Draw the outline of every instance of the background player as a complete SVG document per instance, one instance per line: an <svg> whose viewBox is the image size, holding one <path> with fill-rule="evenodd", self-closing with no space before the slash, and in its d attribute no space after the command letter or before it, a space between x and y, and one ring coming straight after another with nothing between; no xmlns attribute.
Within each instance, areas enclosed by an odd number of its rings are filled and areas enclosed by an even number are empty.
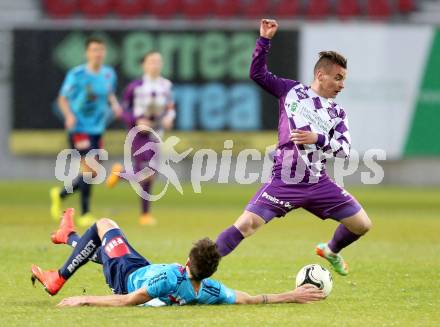
<svg viewBox="0 0 440 327"><path fill-rule="evenodd" d="M80 190L82 215L78 221L81 226L88 226L95 220L90 213L91 184L86 183L83 178L83 172L90 172L95 175L95 169L85 163L84 157L89 150L102 148L102 136L110 116L109 103L115 117L121 116L122 110L115 96L117 78L113 68L104 65L106 53L106 47L102 39L91 37L86 41L85 47L86 63L73 68L68 72L61 88L58 100L58 106L63 114L69 141L71 148L78 150L82 157L81 162L81 174L73 181L73 191ZM68 190L55 187L50 190L51 202L51 214L54 220L58 220L61 213L61 200L69 195Z"/></svg>
<svg viewBox="0 0 440 327"><path fill-rule="evenodd" d="M36 265L32 265L32 281L39 280L51 295L55 295L69 278L83 265L93 258L97 262L103 264L103 271L108 284L115 294L107 296L82 296L67 298L60 302L58 306L77 306L84 305L107 306L124 306L144 304L154 299L159 299L164 305L207 304L235 304L284 303L294 302L303 303L320 300L324 298L323 292L311 285L304 285L294 290L280 294L272 294L251 296L244 292L231 290L218 281L208 278L216 271L221 257L214 242L207 238L197 241L190 251L185 267L178 264L152 264L138 253L128 242L124 235L115 222L109 219L103 218L91 227L80 237L75 231L73 221L73 209L68 209L63 216L59 229L51 235L52 241L57 244L65 243L74 246L73 252L62 267L57 271L43 271Z"/></svg>
<svg viewBox="0 0 440 327"><path fill-rule="evenodd" d="M255 233L260 227L274 218L283 216L293 209L302 207L322 219L331 218L340 222L330 242L317 244L316 253L330 262L336 272L342 275L348 274L348 267L339 252L369 230L371 226L371 221L356 199L334 183L325 172L325 158L334 157L348 158L350 148L350 140L346 115L343 109L332 100L343 90L347 66L346 59L334 51L321 52L314 69L314 79L311 86L306 86L297 81L280 78L269 72L266 65L271 41L279 26L275 20L263 19L260 26L260 35L253 54L250 75L252 79L268 92L279 99L279 109L278 144L271 179L253 197L242 214L232 226L222 232L217 239L218 251L224 256L234 250L243 239Z"/></svg>
<svg viewBox="0 0 440 327"><path fill-rule="evenodd" d="M131 150L134 164L133 171L137 173L146 167L148 167L155 171L158 163L159 149L156 138L150 131L151 128L161 136L164 129L168 130L172 128L175 117L175 109L172 93L172 83L160 75L163 67L162 57L159 52L153 51L146 54L143 59L142 66L144 74L142 78L135 80L128 85L124 92L123 101L124 112L123 117L129 130L135 126L144 131L137 134L133 142ZM142 225L153 225L157 222L150 213L150 201L141 197L141 216L138 222ZM112 169L112 173L107 181L107 187L113 187L119 179L119 173L123 171L122 164L115 164ZM141 187L146 193L150 194L154 178L154 174L141 182ZM147 143L152 147L148 150L135 156L134 153Z"/></svg>

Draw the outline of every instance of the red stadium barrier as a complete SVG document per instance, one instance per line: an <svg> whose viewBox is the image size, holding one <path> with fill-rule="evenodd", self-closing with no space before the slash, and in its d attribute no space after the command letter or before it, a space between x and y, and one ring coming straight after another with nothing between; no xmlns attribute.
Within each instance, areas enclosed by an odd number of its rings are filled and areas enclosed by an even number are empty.
<svg viewBox="0 0 440 327"><path fill-rule="evenodd" d="M113 11L114 11L116 15L123 17L130 18L128 17L133 17L144 14L146 10L148 4L148 0L113 0Z"/></svg>
<svg viewBox="0 0 440 327"><path fill-rule="evenodd" d="M407 14L415 10L415 4L413 0L398 0L397 6L400 13Z"/></svg>
<svg viewBox="0 0 440 327"><path fill-rule="evenodd" d="M269 0L249 0L251 1L246 1L242 2L242 9L241 11L243 15L249 17L253 18L257 18L266 17L270 11L269 8L270 10L271 1Z"/></svg>
<svg viewBox="0 0 440 327"><path fill-rule="evenodd" d="M389 2L386 0L368 0L367 3L367 13L369 17L375 19L379 19L388 18L391 14L391 8Z"/></svg>
<svg viewBox="0 0 440 327"><path fill-rule="evenodd" d="M331 13L331 8L328 0L312 0L308 1L308 6L306 10L306 14L309 18L314 19L320 19L327 18Z"/></svg>
<svg viewBox="0 0 440 327"><path fill-rule="evenodd" d="M150 0L148 1L147 10L147 14L151 15L156 16L159 18L169 18L178 13L182 6L182 1L180 0Z"/></svg>
<svg viewBox="0 0 440 327"><path fill-rule="evenodd" d="M107 14L111 13L112 9L113 9L112 2L114 0L79 0L79 8L82 13L87 17L92 18L100 18L107 15Z"/></svg>
<svg viewBox="0 0 440 327"><path fill-rule="evenodd" d="M185 0L184 2L184 6L182 6L182 14L187 17L195 19L209 16L210 13L212 13L214 4L212 0Z"/></svg>
<svg viewBox="0 0 440 327"><path fill-rule="evenodd" d="M218 17L225 18L232 17L237 15L241 9L241 6L240 1L232 0L215 0L214 3L214 12L213 10L214 15Z"/></svg>
<svg viewBox="0 0 440 327"><path fill-rule="evenodd" d="M77 0L43 0L43 7L46 11L48 15L56 17L67 17L71 16L77 12L78 8L78 4Z"/></svg>
<svg viewBox="0 0 440 327"><path fill-rule="evenodd" d="M393 9L390 4L391 0L311 0L307 1L299 0L42 0L43 7L48 15L56 17L68 17L78 13L90 18L98 18L113 14L120 17L131 17L143 15L151 15L159 18L186 17L194 19L214 17L225 18L234 17L238 18L242 16L249 18L256 18L273 16L283 18L292 17L302 15L310 19L324 19L335 14L342 20L361 15L360 5L366 3L365 10L367 17L374 19L388 18L393 12L407 14L415 10L415 0L393 0ZM301 3L306 4L303 9Z"/></svg>
<svg viewBox="0 0 440 327"><path fill-rule="evenodd" d="M274 13L275 17L278 17L283 18L288 17L299 16L301 13L301 1L299 0L281 0L275 5L274 9Z"/></svg>
<svg viewBox="0 0 440 327"><path fill-rule="evenodd" d="M336 13L338 17L342 20L348 19L358 15L360 14L360 10L359 5L357 0L338 0L336 6Z"/></svg>

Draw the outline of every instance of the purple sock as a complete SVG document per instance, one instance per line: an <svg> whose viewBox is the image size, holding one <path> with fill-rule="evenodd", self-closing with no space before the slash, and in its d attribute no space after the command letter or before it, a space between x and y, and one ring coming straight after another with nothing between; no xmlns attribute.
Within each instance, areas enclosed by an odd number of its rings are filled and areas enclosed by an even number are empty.
<svg viewBox="0 0 440 327"><path fill-rule="evenodd" d="M141 207L142 213L148 213L150 209L150 201L141 198ZM148 181L146 182L141 183L141 185L144 191L150 194L151 186L152 182Z"/></svg>
<svg viewBox="0 0 440 327"><path fill-rule="evenodd" d="M216 244L219 252L221 256L225 256L234 250L244 238L244 237L240 231L233 225L223 231L218 237L216 241Z"/></svg>
<svg viewBox="0 0 440 327"><path fill-rule="evenodd" d="M328 246L332 252L337 253L339 253L342 249L346 247L360 238L361 235L359 235L355 234L350 231L342 224L340 224L335 231L335 232L332 239L328 244Z"/></svg>

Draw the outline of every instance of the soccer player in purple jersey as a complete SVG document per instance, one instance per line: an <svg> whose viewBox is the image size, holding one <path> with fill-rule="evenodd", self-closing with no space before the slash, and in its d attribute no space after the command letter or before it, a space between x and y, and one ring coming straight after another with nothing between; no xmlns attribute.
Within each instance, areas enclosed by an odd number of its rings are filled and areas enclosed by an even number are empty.
<svg viewBox="0 0 440 327"><path fill-rule="evenodd" d="M159 162L158 158L160 151L157 138L151 131L152 130L161 137L164 130L168 130L172 128L175 117L175 109L172 93L172 82L161 76L163 63L161 54L156 51L151 51L144 56L142 66L144 74L142 78L133 81L126 87L123 97L123 103L124 111L122 117L126 124L128 129L130 129L136 126L140 131L135 137L131 149L132 157L134 164L133 170L135 174L147 167L151 169L155 172ZM156 224L156 219L150 214L150 201L141 197L141 216L138 222L142 225L152 225ZM107 186L111 188L120 180L119 175L124 169L121 164L115 164L112 168L112 173L107 180ZM145 193L150 194L154 178L155 173L145 178L140 184ZM134 156L134 154L139 150L148 143L149 149Z"/></svg>
<svg viewBox="0 0 440 327"><path fill-rule="evenodd" d="M149 306L203 304L255 304L278 303L305 303L321 300L325 297L324 292L313 285L307 284L290 291L278 294L265 294L252 296L244 292L230 289L220 282L209 277L217 270L221 257L214 242L207 238L202 239L196 242L190 251L189 256L185 265L176 264L152 264L134 249L129 243L119 226L112 220L105 218L101 219L94 224L81 236L76 233L73 219L74 209L70 208L65 211L58 229L51 236L53 244L68 244L74 248L64 265L58 270L43 271L38 265L32 265L32 282L39 281L50 295L56 295L68 279L73 276L78 269L89 261L93 261L103 266L103 273L107 283L115 294L104 296L79 296L63 299L58 306L65 307L88 305L97 306L129 306L140 305Z"/></svg>
<svg viewBox="0 0 440 327"><path fill-rule="evenodd" d="M318 255L328 260L336 272L342 275L348 275L348 266L339 253L344 248L357 240L371 228L371 221L364 210L353 196L333 182L326 173L325 168L326 158L335 157L348 158L351 143L345 111L333 100L343 89L347 71L347 61L343 56L333 51L321 52L314 68L314 79L311 85L307 86L297 81L277 77L268 71L266 63L271 41L278 28L276 20L262 19L260 27L260 35L253 54L249 76L266 91L278 98L279 106L278 144L271 178L255 195L248 204L245 210L235 223L220 234L216 242L220 253L225 256L235 249L243 239L252 235L262 226L276 217L282 217L292 210L301 207L322 219L330 218L340 222L332 238L328 243L318 244L315 250Z"/></svg>

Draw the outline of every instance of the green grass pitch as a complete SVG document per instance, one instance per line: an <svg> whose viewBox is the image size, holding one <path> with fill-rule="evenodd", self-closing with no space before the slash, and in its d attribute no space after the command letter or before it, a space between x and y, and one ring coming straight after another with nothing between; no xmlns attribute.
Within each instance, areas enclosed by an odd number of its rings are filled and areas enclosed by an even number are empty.
<svg viewBox="0 0 440 327"><path fill-rule="evenodd" d="M105 295L109 293L99 266L91 262L80 269L56 297L49 297L38 284L34 290L30 281L30 265L35 262L45 268L59 268L70 251L67 246L50 244L49 233L57 226L48 216L48 191L50 183L1 182L0 187L1 236L0 247L1 259L0 272L1 293L0 326L217 326L419 326L440 326L440 189L427 189L375 187L349 189L363 204L374 223L372 231L358 242L343 252L351 268L350 276L342 277L334 274L334 289L327 300L312 305L197 306L154 308L98 308L88 307L61 309L54 307L63 297L85 294ZM158 226L141 228L137 224L139 204L135 194L127 184L122 184L110 191L99 185L93 189L92 209L96 216L109 217L118 221L132 245L153 262L184 262L192 241L204 236L215 238L220 231L232 224L258 186L220 185L204 185L201 194L194 194L188 184L183 196L170 189L164 198L153 204L153 211L159 222ZM257 234L246 240L230 255L223 260L215 277L230 287L252 293L280 292L293 288L295 274L304 265L316 262L328 266L312 252L315 244L329 239L336 225L333 221L321 221L301 209L263 227ZM78 210L79 201L76 195L64 202L66 206L73 206Z"/></svg>

